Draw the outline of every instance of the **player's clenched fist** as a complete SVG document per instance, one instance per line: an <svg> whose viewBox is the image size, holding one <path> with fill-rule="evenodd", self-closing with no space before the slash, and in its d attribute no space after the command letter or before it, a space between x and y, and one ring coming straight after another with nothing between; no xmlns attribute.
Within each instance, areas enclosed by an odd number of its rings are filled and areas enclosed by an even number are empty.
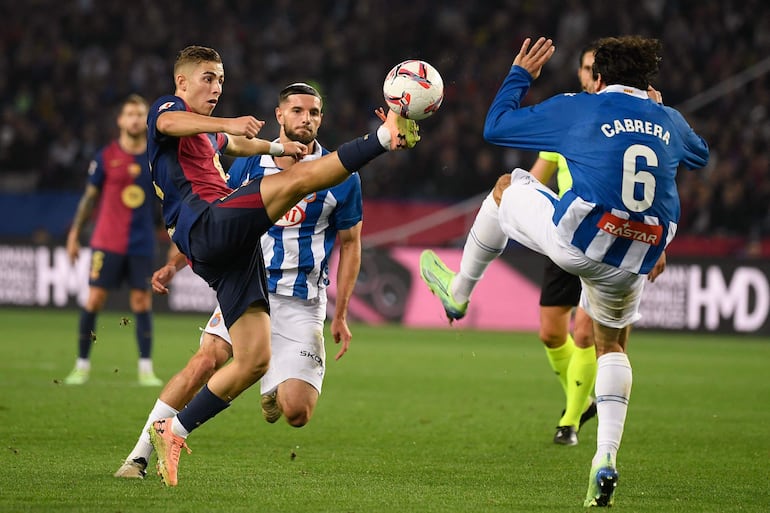
<svg viewBox="0 0 770 513"><path fill-rule="evenodd" d="M243 116L229 119L226 132L232 135L240 135L250 139L256 137L260 130L264 126L265 122L257 119L252 116Z"/></svg>
<svg viewBox="0 0 770 513"><path fill-rule="evenodd" d="M307 146L304 144L297 141L288 141L283 143L283 156L291 156L298 160L307 154Z"/></svg>

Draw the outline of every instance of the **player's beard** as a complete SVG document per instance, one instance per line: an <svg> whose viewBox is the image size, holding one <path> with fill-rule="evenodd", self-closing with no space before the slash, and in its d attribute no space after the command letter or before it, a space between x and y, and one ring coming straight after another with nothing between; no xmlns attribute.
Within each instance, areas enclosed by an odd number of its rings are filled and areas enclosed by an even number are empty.
<svg viewBox="0 0 770 513"><path fill-rule="evenodd" d="M147 129L146 126L141 126L136 128L129 128L126 132L131 138L136 139L146 138Z"/></svg>
<svg viewBox="0 0 770 513"><path fill-rule="evenodd" d="M301 134L295 131L284 126L284 130L286 135L290 140L301 143L307 145L315 140L316 133L312 129L307 129Z"/></svg>

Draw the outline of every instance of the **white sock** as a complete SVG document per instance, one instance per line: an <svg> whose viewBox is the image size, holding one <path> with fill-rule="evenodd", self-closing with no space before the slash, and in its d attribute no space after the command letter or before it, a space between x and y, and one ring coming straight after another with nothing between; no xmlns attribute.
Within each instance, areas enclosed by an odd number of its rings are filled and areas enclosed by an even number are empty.
<svg viewBox="0 0 770 513"><path fill-rule="evenodd" d="M498 220L498 206L490 193L484 200L471 228L464 247L459 272L452 281L451 286L452 297L459 303L463 303L469 300L471 293L489 265L505 249L508 239L500 227Z"/></svg>
<svg viewBox="0 0 770 513"><path fill-rule="evenodd" d="M376 134L380 143L385 150L390 150L391 138L390 132L384 125L380 125L377 130Z"/></svg>
<svg viewBox="0 0 770 513"><path fill-rule="evenodd" d="M138 372L141 374L153 374L153 364L151 358L140 358L138 361Z"/></svg>
<svg viewBox="0 0 770 513"><path fill-rule="evenodd" d="M175 435L180 436L186 439L189 435L189 431L179 422L177 417L175 416L171 426L172 431Z"/></svg>
<svg viewBox="0 0 770 513"><path fill-rule="evenodd" d="M163 401L158 399L150 413L140 435L136 445L127 458L129 460L141 457L148 461L151 454L152 454L153 448L150 442L149 433L149 429L153 422L159 419L173 417L179 412Z"/></svg>
<svg viewBox="0 0 770 513"><path fill-rule="evenodd" d="M79 370L90 371L91 366L90 361L89 359L77 358L76 361L76 369Z"/></svg>
<svg viewBox="0 0 770 513"><path fill-rule="evenodd" d="M604 461L608 453L614 466L622 437L632 383L632 370L627 354L618 352L603 354L597 361L598 365L595 389L597 404L598 425L597 432L597 451L592 462L592 467Z"/></svg>

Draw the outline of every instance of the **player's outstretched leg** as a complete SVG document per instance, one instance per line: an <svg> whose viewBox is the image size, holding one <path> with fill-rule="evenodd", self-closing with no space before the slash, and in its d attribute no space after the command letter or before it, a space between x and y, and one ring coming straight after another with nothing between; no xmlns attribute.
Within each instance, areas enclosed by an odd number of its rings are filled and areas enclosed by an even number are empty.
<svg viewBox="0 0 770 513"><path fill-rule="evenodd" d="M599 464L592 467L589 477L589 484L584 507L609 507L613 505L614 493L618 480L618 473L609 453L606 458Z"/></svg>
<svg viewBox="0 0 770 513"><path fill-rule="evenodd" d="M461 319L465 316L469 302L460 303L456 302L452 296L451 289L451 283L456 274L448 268L434 252L430 250L426 250L422 252L420 259L420 273L423 280L427 285L433 294L439 298L444 308L446 314L450 322Z"/></svg>
<svg viewBox="0 0 770 513"><path fill-rule="evenodd" d="M158 473L166 486L176 486L178 482L178 466L181 450L183 447L190 455L191 451L187 445L184 438L173 433L171 428L174 418L166 418L155 421L149 429L150 439L153 446L157 454L157 467Z"/></svg>

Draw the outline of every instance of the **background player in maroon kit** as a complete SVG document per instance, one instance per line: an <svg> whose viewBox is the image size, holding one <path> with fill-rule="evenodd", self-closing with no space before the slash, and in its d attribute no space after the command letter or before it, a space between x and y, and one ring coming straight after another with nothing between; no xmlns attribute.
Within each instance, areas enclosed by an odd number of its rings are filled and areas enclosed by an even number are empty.
<svg viewBox="0 0 770 513"><path fill-rule="evenodd" d="M150 277L153 271L153 259L155 248L155 210L154 193L146 151L148 103L141 96L131 95L123 102L117 121L120 132L119 137L97 153L90 165L88 183L81 199L67 239L67 252L73 263L78 259L80 247L79 238L82 229L98 205L95 225L91 239L92 256L89 278L89 295L80 315L78 342L78 356L75 368L64 380L65 384L79 385L87 382L90 372L90 353L96 330L96 316L105 304L109 290L119 288L125 279L130 287L130 307L135 316L135 325L139 354L138 377L141 386L159 386L163 383L154 374L151 357L152 337L152 325Z"/></svg>

